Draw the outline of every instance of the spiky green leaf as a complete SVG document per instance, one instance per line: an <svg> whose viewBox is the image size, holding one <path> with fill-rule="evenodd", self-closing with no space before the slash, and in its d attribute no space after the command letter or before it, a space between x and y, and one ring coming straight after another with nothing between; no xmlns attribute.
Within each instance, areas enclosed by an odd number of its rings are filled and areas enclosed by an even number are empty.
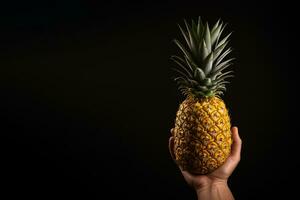
<svg viewBox="0 0 300 200"><path fill-rule="evenodd" d="M218 37L217 35L216 44L220 43L219 42L219 40L224 30L227 25L227 22L224 26L222 23L222 27L220 31Z"/></svg>
<svg viewBox="0 0 300 200"><path fill-rule="evenodd" d="M193 72L197 67L197 65L193 62L189 61L187 57L185 55L184 57L185 61L187 65L188 65L190 69L192 69Z"/></svg>
<svg viewBox="0 0 300 200"><path fill-rule="evenodd" d="M211 31L213 33L219 26L220 28L219 24L221 20L222 19L218 19L218 20L213 27Z"/></svg>
<svg viewBox="0 0 300 200"><path fill-rule="evenodd" d="M176 61L175 57L171 57L171 58L184 72L188 77L192 78L192 73L191 75L192 71L190 71L185 67L187 66L185 66L177 60Z"/></svg>
<svg viewBox="0 0 300 200"><path fill-rule="evenodd" d="M191 55L179 41L175 39L174 42L180 49L182 51L189 61L193 61L192 56Z"/></svg>
<svg viewBox="0 0 300 200"><path fill-rule="evenodd" d="M219 42L218 43L216 47L217 48L221 46L222 45L227 42L232 33L233 32L230 33Z"/></svg>
<svg viewBox="0 0 300 200"><path fill-rule="evenodd" d="M213 64L213 60L214 56L213 52L211 52L205 61L205 65L204 63L205 68L204 69L205 75L207 75L211 72Z"/></svg>
<svg viewBox="0 0 300 200"><path fill-rule="evenodd" d="M232 52L232 50L233 49L229 48L219 56L215 62L215 65L213 66L217 66L228 54Z"/></svg>
<svg viewBox="0 0 300 200"><path fill-rule="evenodd" d="M180 31L184 38L189 48L191 48L189 36L187 34L178 23L178 26L180 30Z"/></svg>
<svg viewBox="0 0 300 200"><path fill-rule="evenodd" d="M215 54L214 59L215 59L219 57L219 56L225 48L228 43L229 42L226 42L216 48L214 51L214 56Z"/></svg>
<svg viewBox="0 0 300 200"><path fill-rule="evenodd" d="M211 86L212 85L212 81L211 78L207 78L204 80L204 84L208 86Z"/></svg>
<svg viewBox="0 0 300 200"><path fill-rule="evenodd" d="M202 36L203 28L203 24L200 16L198 17L197 28L197 34L199 37L200 39Z"/></svg>
<svg viewBox="0 0 300 200"><path fill-rule="evenodd" d="M228 63L233 64L231 62L236 58L231 58L227 60L222 62L218 65L215 67L214 68L212 72L214 73L218 71L221 72L221 70L219 70L223 68L223 66L230 64Z"/></svg>
<svg viewBox="0 0 300 200"><path fill-rule="evenodd" d="M213 46L216 42L222 27L222 24L219 25L220 20L218 20L218 21L213 28L211 34L211 42Z"/></svg>
<svg viewBox="0 0 300 200"><path fill-rule="evenodd" d="M196 47L195 41L193 37L192 30L191 26L188 24L186 20L184 20L184 21L188 35L190 43L190 49L195 49Z"/></svg>
<svg viewBox="0 0 300 200"><path fill-rule="evenodd" d="M202 54L202 60L205 60L209 54L210 53L207 47L205 40L203 40L202 45L202 50L201 48Z"/></svg>
<svg viewBox="0 0 300 200"><path fill-rule="evenodd" d="M202 69L200 68L198 68L195 70L194 77L200 81L203 81L206 77L206 76Z"/></svg>
<svg viewBox="0 0 300 200"><path fill-rule="evenodd" d="M176 68L172 68L172 69L187 79L189 79L189 76L187 74L180 70Z"/></svg>
<svg viewBox="0 0 300 200"><path fill-rule="evenodd" d="M204 38L207 50L208 50L208 53L212 52L211 51L212 46L211 39L211 35L208 23L206 23Z"/></svg>
<svg viewBox="0 0 300 200"><path fill-rule="evenodd" d="M216 80L223 80L230 77L234 77L233 73L232 75L233 71L228 71L222 74L217 76Z"/></svg>

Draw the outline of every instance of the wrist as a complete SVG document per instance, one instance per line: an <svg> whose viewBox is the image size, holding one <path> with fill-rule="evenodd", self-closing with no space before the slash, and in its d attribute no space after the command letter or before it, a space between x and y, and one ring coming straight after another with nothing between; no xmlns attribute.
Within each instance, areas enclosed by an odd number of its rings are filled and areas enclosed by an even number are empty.
<svg viewBox="0 0 300 200"><path fill-rule="evenodd" d="M227 181L228 180L210 180L210 181L200 187L199 186L196 190L197 196L199 200L209 199L214 200L234 200L234 198L228 186Z"/></svg>
<svg viewBox="0 0 300 200"><path fill-rule="evenodd" d="M211 191L215 189L222 188L228 188L227 179L211 178L213 179L209 179L204 182L196 187L195 188L197 194L202 193L207 191Z"/></svg>

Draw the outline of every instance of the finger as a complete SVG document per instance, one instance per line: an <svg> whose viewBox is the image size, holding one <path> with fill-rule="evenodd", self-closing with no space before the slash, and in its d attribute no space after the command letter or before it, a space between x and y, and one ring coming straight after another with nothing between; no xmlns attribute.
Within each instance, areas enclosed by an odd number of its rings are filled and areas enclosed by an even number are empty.
<svg viewBox="0 0 300 200"><path fill-rule="evenodd" d="M174 137L170 137L169 140L169 151L171 156L174 161L176 161L174 153Z"/></svg>
<svg viewBox="0 0 300 200"><path fill-rule="evenodd" d="M241 152L242 141L239 136L238 129L237 127L233 127L232 130L232 138L233 140L231 153L230 158L231 156L234 160L238 161L240 160Z"/></svg>
<svg viewBox="0 0 300 200"><path fill-rule="evenodd" d="M193 176L192 174L187 171L181 169L183 168L179 167L182 174L185 178L187 180L192 180Z"/></svg>

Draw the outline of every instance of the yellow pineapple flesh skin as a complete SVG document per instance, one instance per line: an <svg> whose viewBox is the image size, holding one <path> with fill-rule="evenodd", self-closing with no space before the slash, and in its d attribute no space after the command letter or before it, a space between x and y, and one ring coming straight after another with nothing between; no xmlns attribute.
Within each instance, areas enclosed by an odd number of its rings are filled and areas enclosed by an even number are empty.
<svg viewBox="0 0 300 200"><path fill-rule="evenodd" d="M175 127L173 132L174 140L174 151L177 164L183 169L195 174L207 174L212 172L223 164L230 154L232 141L230 127L231 129L230 118L223 100L215 96L202 98L196 98L189 96L181 103L176 115Z"/></svg>

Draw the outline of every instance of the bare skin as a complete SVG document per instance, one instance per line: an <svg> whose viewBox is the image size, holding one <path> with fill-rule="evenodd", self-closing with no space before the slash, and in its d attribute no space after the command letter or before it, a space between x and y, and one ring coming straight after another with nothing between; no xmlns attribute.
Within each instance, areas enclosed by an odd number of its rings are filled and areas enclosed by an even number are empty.
<svg viewBox="0 0 300 200"><path fill-rule="evenodd" d="M237 127L232 127L232 137L233 141L230 155L227 159L225 163L220 167L211 173L206 175L198 175L192 174L187 171L180 170L183 176L187 183L195 189L199 200L233 200L234 198L228 186L227 181L230 176L238 164L240 160L241 156L241 150L242 142L239 136ZM169 150L172 157L175 162L175 158L173 150L174 144L174 138L170 136L169 143ZM172 128L171 132L174 130Z"/></svg>

